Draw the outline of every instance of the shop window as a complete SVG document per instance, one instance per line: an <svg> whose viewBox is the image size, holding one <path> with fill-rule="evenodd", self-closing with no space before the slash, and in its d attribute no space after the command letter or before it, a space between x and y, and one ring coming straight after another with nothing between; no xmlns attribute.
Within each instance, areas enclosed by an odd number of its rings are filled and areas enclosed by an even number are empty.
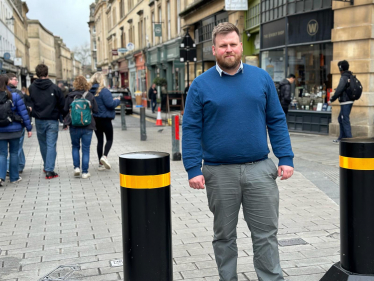
<svg viewBox="0 0 374 281"><path fill-rule="evenodd" d="M330 64L332 60L332 43L326 43L324 44L318 44L293 47L288 49L288 61L289 65L288 74L292 73L296 76L295 85L295 91L293 97L296 102L293 105L295 109L316 110L318 103L326 103L328 98L327 94L332 91L332 78Z"/></svg>
<svg viewBox="0 0 374 281"><path fill-rule="evenodd" d="M258 4L254 6L249 8L247 12L246 29L250 29L255 27L259 25L260 23L260 4Z"/></svg>
<svg viewBox="0 0 374 281"><path fill-rule="evenodd" d="M277 49L279 50L275 50L262 52L261 59L261 65L264 70L266 70L274 82L279 82L285 78L285 62L284 64L285 58L284 49Z"/></svg>
<svg viewBox="0 0 374 281"><path fill-rule="evenodd" d="M322 9L331 8L332 6L332 0L288 0L288 14L291 15L289 14L301 13L311 11Z"/></svg>
<svg viewBox="0 0 374 281"><path fill-rule="evenodd" d="M263 23L281 18L285 16L286 15L285 10L286 12L286 0L262 0L261 5L261 22Z"/></svg>

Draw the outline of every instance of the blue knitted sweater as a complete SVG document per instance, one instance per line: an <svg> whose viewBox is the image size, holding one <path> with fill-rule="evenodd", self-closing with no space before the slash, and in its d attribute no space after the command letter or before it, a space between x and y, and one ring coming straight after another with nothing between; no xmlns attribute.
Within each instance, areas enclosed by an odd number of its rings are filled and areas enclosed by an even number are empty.
<svg viewBox="0 0 374 281"><path fill-rule="evenodd" d="M202 159L205 165L238 164L258 161L268 158L269 150L267 142L267 131L269 135L274 154L279 160L279 165L293 166L293 156L285 115L283 111L273 82L270 76L262 69L244 64L244 69L233 76L222 74L222 78L214 66L193 81L188 92L185 111L183 119L183 134L182 145L183 163L190 179L201 174Z"/></svg>

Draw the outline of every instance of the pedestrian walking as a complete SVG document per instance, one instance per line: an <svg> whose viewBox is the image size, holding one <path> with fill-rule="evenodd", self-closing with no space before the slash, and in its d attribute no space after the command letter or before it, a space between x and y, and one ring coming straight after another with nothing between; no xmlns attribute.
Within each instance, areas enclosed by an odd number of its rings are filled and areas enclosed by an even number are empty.
<svg viewBox="0 0 374 281"><path fill-rule="evenodd" d="M65 118L64 124L68 126L70 134L72 146L72 153L74 169L74 176L86 179L90 177L89 171L88 173L90 156L90 148L93 132L96 128L95 123L95 119L91 117L93 113L98 113L98 107L95 99L92 93L89 92L91 86L83 76L77 76L74 81L73 84L75 91L71 93L66 97L64 111L69 113ZM82 145L82 161L80 158L80 148ZM78 122L74 119L78 113ZM83 117L87 116L87 119Z"/></svg>
<svg viewBox="0 0 374 281"><path fill-rule="evenodd" d="M56 148L57 144L59 127L59 121L60 115L64 115L64 98L59 87L50 80L48 76L48 67L44 64L38 64L35 70L38 78L30 85L29 89L32 106L32 115L35 119L35 123L40 150L43 160L43 170L46 174L46 179L51 179L59 176L55 171L55 162L57 154Z"/></svg>
<svg viewBox="0 0 374 281"><path fill-rule="evenodd" d="M237 280L237 261L238 253L236 239L236 229L240 207L242 205L245 219L252 235L254 258L254 266L259 280L268 281L277 281L284 280L279 258L277 235L278 227L279 193L275 178L288 179L293 175L293 156L286 121L273 81L265 70L241 63L243 49L238 29L235 25L226 22L218 24L213 30L213 42L212 51L216 59L216 65L197 77L190 86L183 122L183 162L188 175L190 188L203 189L206 184L209 207L214 216L214 232L213 245L220 281ZM279 160L278 169L268 157L269 151L267 140L268 131L274 154ZM202 160L205 162L201 171Z"/></svg>
<svg viewBox="0 0 374 281"><path fill-rule="evenodd" d="M93 114L96 124L96 129L95 133L97 138L97 153L99 161L99 165L98 169L102 171L103 170L112 168L107 158L110 150L113 143L113 130L112 121L115 117L115 109L120 103L120 98L113 98L111 92L105 87L104 82L104 77L101 72L97 72L92 76L90 81L92 85L90 91L95 97L98 107L98 112ZM104 133L106 139L105 148L104 145Z"/></svg>
<svg viewBox="0 0 374 281"><path fill-rule="evenodd" d="M289 107L289 105L291 102L291 83L292 85L295 81L295 76L294 74L290 74L287 78L283 79L279 84L279 99L283 110L287 118L288 111Z"/></svg>
<svg viewBox="0 0 374 281"><path fill-rule="evenodd" d="M15 183L21 181L22 179L19 175L19 159L18 155L21 135L22 137L24 126L25 126L28 132L28 137L32 137L32 128L25 104L24 103L22 98L15 92L11 93L6 87L9 80L8 76L4 75L0 75L0 187L4 184L7 171L7 157L9 152L10 156L9 173L10 182Z"/></svg>
<svg viewBox="0 0 374 281"><path fill-rule="evenodd" d="M18 79L16 75L12 73L8 73L7 75L9 79L7 89L12 93L17 93L22 99L28 110L28 108L26 102L25 96L22 91L21 91L17 88L18 84ZM18 165L19 174L22 174L26 164L26 160L23 148L24 139L25 131L25 127L23 127L20 139L19 140L18 161ZM7 162L7 171L9 171L9 168L10 160L8 157Z"/></svg>
<svg viewBox="0 0 374 281"><path fill-rule="evenodd" d="M58 86L61 90L62 93L65 99L67 97L69 93L69 89L65 86L64 87L64 83L62 82L60 82L59 81Z"/></svg>
<svg viewBox="0 0 374 281"><path fill-rule="evenodd" d="M340 112L338 118L338 120L340 131L339 137L332 142L338 144L342 138L352 138L350 120L350 114L354 101L352 101L346 91L349 85L349 80L352 73L349 69L349 65L348 61L344 60L338 62L338 67L341 73L341 77L338 86L335 91L334 95L330 98L329 105L337 99L339 100L340 106Z"/></svg>
<svg viewBox="0 0 374 281"><path fill-rule="evenodd" d="M157 84L153 83L148 92L148 97L151 102L152 113L155 113L155 109L157 104L157 92L156 85Z"/></svg>

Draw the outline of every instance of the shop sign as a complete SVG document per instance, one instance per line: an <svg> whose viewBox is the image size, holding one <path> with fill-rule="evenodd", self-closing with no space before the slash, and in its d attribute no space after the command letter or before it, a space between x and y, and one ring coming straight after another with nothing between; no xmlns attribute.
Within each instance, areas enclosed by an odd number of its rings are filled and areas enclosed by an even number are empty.
<svg viewBox="0 0 374 281"><path fill-rule="evenodd" d="M228 11L247 11L248 9L248 1L246 0L225 0L225 10Z"/></svg>
<svg viewBox="0 0 374 281"><path fill-rule="evenodd" d="M127 49L130 51L134 50L134 44L130 42L127 44Z"/></svg>
<svg viewBox="0 0 374 281"><path fill-rule="evenodd" d="M119 48L118 51L120 53L126 53L128 50L125 48Z"/></svg>
<svg viewBox="0 0 374 281"><path fill-rule="evenodd" d="M289 44L304 43L310 43L318 41L322 41L331 40L331 31L333 27L333 12L334 11L330 10L317 11L319 12L306 13L290 17L288 18L289 23L289 27L288 31L289 37Z"/></svg>
<svg viewBox="0 0 374 281"><path fill-rule="evenodd" d="M114 56L118 56L118 50L116 49L112 49L112 55Z"/></svg>
<svg viewBox="0 0 374 281"><path fill-rule="evenodd" d="M271 22L263 25L262 28L262 39L261 41L262 45L262 49L265 49L273 47L281 46L285 45L286 24L286 20L284 17L283 19Z"/></svg>
<svg viewBox="0 0 374 281"><path fill-rule="evenodd" d="M22 58L14 58L14 65L17 66L22 66Z"/></svg>
<svg viewBox="0 0 374 281"><path fill-rule="evenodd" d="M162 24L154 24L154 33L155 37L162 37Z"/></svg>

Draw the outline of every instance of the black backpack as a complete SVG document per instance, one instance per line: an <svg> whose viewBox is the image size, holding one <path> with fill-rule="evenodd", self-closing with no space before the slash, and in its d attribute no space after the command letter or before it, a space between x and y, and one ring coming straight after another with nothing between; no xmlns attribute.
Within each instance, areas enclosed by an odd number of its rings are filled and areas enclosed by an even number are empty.
<svg viewBox="0 0 374 281"><path fill-rule="evenodd" d="M351 74L349 79L348 80L348 86L346 90L346 92L350 100L354 101L359 99L361 96L363 89L363 88L360 81L357 79L355 75Z"/></svg>
<svg viewBox="0 0 374 281"><path fill-rule="evenodd" d="M14 115L12 109L13 104L12 100L8 99L7 95L5 94L0 100L0 127L5 127L7 126L14 121Z"/></svg>

